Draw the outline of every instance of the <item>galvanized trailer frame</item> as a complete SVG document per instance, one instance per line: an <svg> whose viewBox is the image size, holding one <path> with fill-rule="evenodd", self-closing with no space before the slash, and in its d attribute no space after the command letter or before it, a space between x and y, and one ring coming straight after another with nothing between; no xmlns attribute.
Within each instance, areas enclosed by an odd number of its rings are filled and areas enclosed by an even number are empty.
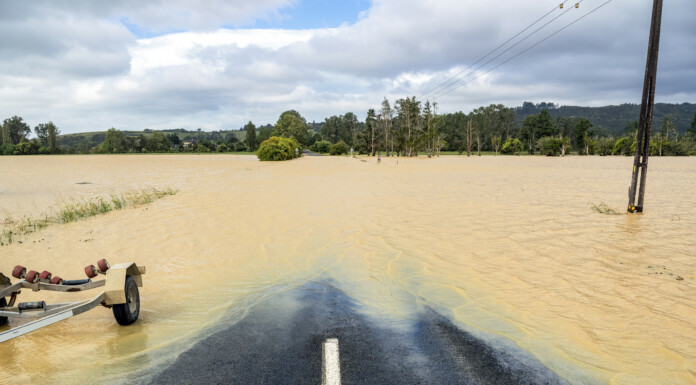
<svg viewBox="0 0 696 385"><path fill-rule="evenodd" d="M45 282L32 283L24 280L12 284L9 278L0 273L0 299L10 297L6 307L0 307L0 317L6 317L10 320L15 319L30 320L30 321L0 333L0 343L4 342L55 323L88 311L100 305L110 308L115 305L126 304L130 302L126 286L127 278L131 277L139 288L143 286L141 274L145 274L146 270L145 266L138 266L134 263L123 263L112 266L104 273L106 277L104 280L93 281L78 285L53 284ZM43 290L71 293L91 290L105 286L103 291L91 299L75 302L51 304L45 304L39 309L22 310L19 306L14 306L21 289L30 289L35 292Z"/></svg>

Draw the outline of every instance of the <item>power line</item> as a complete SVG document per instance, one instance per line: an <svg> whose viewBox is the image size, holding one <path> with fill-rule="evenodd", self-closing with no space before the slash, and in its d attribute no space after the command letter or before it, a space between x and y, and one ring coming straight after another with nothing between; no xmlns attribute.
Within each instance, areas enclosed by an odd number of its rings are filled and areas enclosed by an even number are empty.
<svg viewBox="0 0 696 385"><path fill-rule="evenodd" d="M583 19L606 5L613 0L609 0L582 16L558 30L549 35L548 36L508 59L500 63L492 68L461 84L453 88L448 91L436 96L435 99L439 98L446 95L463 86L494 70L507 63L528 51L552 37Z"/></svg>
<svg viewBox="0 0 696 385"><path fill-rule="evenodd" d="M516 43L483 64L479 66L475 69L471 71L463 77L454 82L438 91L434 98L437 98L443 94L444 94L444 91L461 82L469 76L475 73L475 72L489 64L501 56L517 46L547 26L573 9L575 8L573 6L562 13L546 23ZM584 0L580 0L577 4L581 3Z"/></svg>
<svg viewBox="0 0 696 385"><path fill-rule="evenodd" d="M462 73L466 71L507 44L542 20L558 9L562 5L571 0L565 0L558 6L556 6L544 15L532 23L509 39L494 49L489 52L484 56L480 58L466 68L456 73L446 80L425 93L419 98L422 98L429 94L440 87L444 86L447 83Z"/></svg>

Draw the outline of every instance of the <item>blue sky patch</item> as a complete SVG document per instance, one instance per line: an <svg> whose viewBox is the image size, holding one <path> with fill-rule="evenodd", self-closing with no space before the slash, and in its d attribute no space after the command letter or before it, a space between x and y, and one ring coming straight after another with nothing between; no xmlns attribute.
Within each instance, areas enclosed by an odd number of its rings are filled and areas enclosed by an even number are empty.
<svg viewBox="0 0 696 385"><path fill-rule="evenodd" d="M368 10L371 5L371 1L367 0L299 0L294 6L283 8L279 10L280 17L275 16L267 20L259 19L252 23L246 26L246 28L279 29L312 29L337 27L344 23L353 24L358 21L361 13Z"/></svg>

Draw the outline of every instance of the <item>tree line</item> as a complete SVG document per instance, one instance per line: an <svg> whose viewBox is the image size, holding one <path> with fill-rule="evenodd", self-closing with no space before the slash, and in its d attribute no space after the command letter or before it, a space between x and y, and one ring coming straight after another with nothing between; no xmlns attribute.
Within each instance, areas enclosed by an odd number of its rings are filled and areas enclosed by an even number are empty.
<svg viewBox="0 0 696 385"><path fill-rule="evenodd" d="M99 140L97 145L85 136L61 136L58 127L52 122L39 124L34 129L35 139L26 138L32 131L27 123L17 116L5 120L0 128L0 154L9 155L74 153L212 152L224 152L255 151L261 143L272 137L294 138L299 146L318 152L338 155L353 151L358 154L393 156L415 156L422 154L432 157L446 151L469 155L480 155L484 152L514 154L566 155L572 151L580 155L631 155L635 150L636 121L626 122L622 135L613 135L582 117L553 117L547 108L535 114L528 114L520 120L515 110L500 104L479 107L468 113L460 112L439 114L437 103L417 100L415 96L390 101L386 97L377 108L368 109L365 119L361 120L352 112L328 117L321 123L309 122L297 111L289 110L282 113L274 125L257 126L250 121L238 131L188 131L181 129L166 131L125 132L112 128L101 134L93 135L91 140ZM661 122L654 122L651 143L652 155L696 155L696 113L686 134L679 134L669 114ZM556 108L552 102L543 106L552 110Z"/></svg>
<svg viewBox="0 0 696 385"><path fill-rule="evenodd" d="M42 123L33 128L36 138L27 141L27 137L32 131L29 125L20 116L14 116L4 120L0 128L0 155L16 155L39 154L56 154L60 152L57 139L60 131L56 125L52 122Z"/></svg>
<svg viewBox="0 0 696 385"><path fill-rule="evenodd" d="M484 151L496 154L518 154L522 152L552 156L568 154L572 151L580 155L631 155L635 150L635 138L638 121L626 122L623 134L614 136L601 126L594 126L588 119L581 117L553 117L546 108L535 114L529 114L520 121L515 110L499 104L479 107L467 114L461 112L438 114L436 104L429 101L421 102L413 96L396 100L393 104L385 98L378 109L368 109L365 121L359 121L353 112L326 118L313 139L310 149L320 152L342 153L335 148L352 148L359 153L373 155L379 152L387 156L414 156L422 152L429 156L437 155L442 151L481 155ZM654 155L696 155L696 113L687 132L681 136L677 131L670 115L665 115L662 122L654 122L651 149ZM556 108L550 102L548 108Z"/></svg>

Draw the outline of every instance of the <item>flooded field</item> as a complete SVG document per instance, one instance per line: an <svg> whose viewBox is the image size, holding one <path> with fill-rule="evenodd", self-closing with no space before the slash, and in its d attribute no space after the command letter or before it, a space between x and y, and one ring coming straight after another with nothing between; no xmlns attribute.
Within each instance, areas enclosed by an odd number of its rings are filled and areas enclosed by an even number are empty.
<svg viewBox="0 0 696 385"><path fill-rule="evenodd" d="M212 331L219 320L243 316L246 309L267 296L319 279L330 279L372 315L409 318L419 306L431 306L463 329L486 338L506 337L571 383L696 384L696 158L651 158L644 215L604 215L592 210L590 205L604 203L622 213L626 204L632 157L443 157L435 159L366 159L308 157L284 163L260 163L252 156L203 155L0 157L0 218L41 217L61 202L146 188L178 188L178 193L137 208L117 211L68 224L51 226L0 248L0 270L8 276L15 264L50 271L69 279L83 278L82 268L105 256L111 263L133 261L148 267L141 293L141 319L131 327L118 327L109 310L100 308L0 345L0 377L3 383L47 383L124 382L175 359L178 353ZM25 291L20 300L40 299ZM46 300L63 301L65 297L41 296Z"/></svg>

